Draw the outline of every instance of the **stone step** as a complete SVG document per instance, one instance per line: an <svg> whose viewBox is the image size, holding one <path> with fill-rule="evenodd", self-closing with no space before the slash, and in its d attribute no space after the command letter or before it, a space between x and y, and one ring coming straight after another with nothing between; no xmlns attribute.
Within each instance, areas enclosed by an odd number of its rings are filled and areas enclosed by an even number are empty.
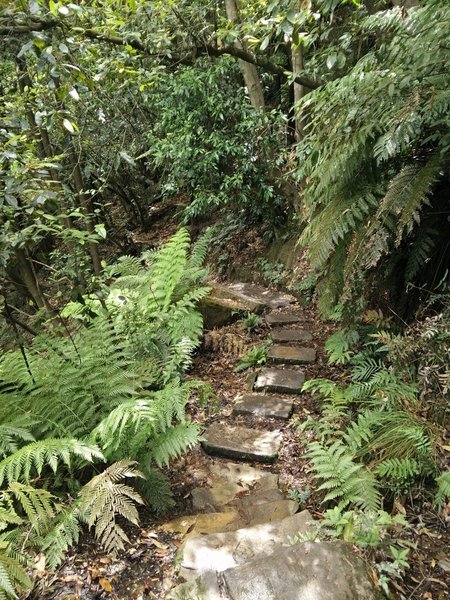
<svg viewBox="0 0 450 600"><path fill-rule="evenodd" d="M280 520L240 529L236 531L205 535L188 539L182 551L180 575L186 579L194 579L200 575L213 571L222 572L227 569L235 567L257 557L260 558L268 556L288 542L289 538L301 534L307 534L313 530L311 514L306 510L296 514Z"/></svg>
<svg viewBox="0 0 450 600"><path fill-rule="evenodd" d="M271 463L277 459L282 440L281 435L279 431L263 431L237 426L230 426L225 424L213 423L206 431L203 436L202 446L207 453L227 457Z"/></svg>
<svg viewBox="0 0 450 600"><path fill-rule="evenodd" d="M275 396L262 394L245 394L237 397L233 409L233 414L238 415L252 415L258 417L267 417L288 420L293 412L294 404L293 400L281 398Z"/></svg>
<svg viewBox="0 0 450 600"><path fill-rule="evenodd" d="M266 307L276 308L288 305L296 301L293 296L252 284L244 283L228 283L222 284L211 282L211 291L208 296L201 300L199 307L203 315L204 319L205 327L209 329L220 326L231 320L233 313L240 312L248 312L261 313Z"/></svg>
<svg viewBox="0 0 450 600"><path fill-rule="evenodd" d="M301 321L300 317L294 313L290 312L280 312L278 313L270 313L265 317L266 321L269 325L286 325L298 323Z"/></svg>
<svg viewBox="0 0 450 600"><path fill-rule="evenodd" d="M235 282L236 283L226 284L224 287L236 295L253 301L262 303L271 308L279 308L288 306L296 301L295 297L290 294L284 293L276 290L270 289L251 283Z"/></svg>
<svg viewBox="0 0 450 600"><path fill-rule="evenodd" d="M270 333L271 340L275 343L290 343L307 342L312 341L313 337L311 333L303 329L292 329L274 328Z"/></svg>
<svg viewBox="0 0 450 600"><path fill-rule="evenodd" d="M281 519L294 514L298 509L298 505L295 501L287 499L281 491L277 488L247 490L242 487L232 490L232 484L225 484L209 488L205 487L194 489L191 494L193 510L205 513L217 514L235 511L237 518L232 522L227 523L222 531L228 531Z"/></svg>
<svg viewBox="0 0 450 600"><path fill-rule="evenodd" d="M208 571L178 586L166 595L165 600L334 600L375 600L379 597L369 570L363 559L354 552L350 544L342 541L326 542L316 542L307 541L286 547L276 547L272 553L266 556L258 556L220 572Z"/></svg>
<svg viewBox="0 0 450 600"><path fill-rule="evenodd" d="M316 361L316 352L314 348L303 348L291 346L277 345L277 344L270 347L267 356L268 361L275 364L291 364L296 365L312 363Z"/></svg>
<svg viewBox="0 0 450 600"><path fill-rule="evenodd" d="M290 394L299 394L305 380L304 372L290 369L268 368L264 368L259 372L253 388L257 391L263 391Z"/></svg>

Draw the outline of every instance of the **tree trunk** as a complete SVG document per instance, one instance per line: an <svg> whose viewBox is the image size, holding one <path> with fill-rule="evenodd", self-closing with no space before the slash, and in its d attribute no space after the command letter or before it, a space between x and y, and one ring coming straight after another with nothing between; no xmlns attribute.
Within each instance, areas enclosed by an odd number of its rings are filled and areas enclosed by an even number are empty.
<svg viewBox="0 0 450 600"><path fill-rule="evenodd" d="M301 109L298 108L297 103L304 97L308 90L303 85L296 83L293 84L294 90L294 100L295 138L297 142L301 141L304 136L304 116ZM297 74L302 71L304 66L303 61L303 47L292 45L292 69L294 74Z"/></svg>
<svg viewBox="0 0 450 600"><path fill-rule="evenodd" d="M251 104L254 108L264 110L265 105L264 96L262 85L255 65L239 59L239 66L247 88ZM225 5L227 17L231 23L235 24L239 23L239 15L237 3L237 0L225 0ZM241 49L246 50L245 44L239 41L236 41L235 46Z"/></svg>
<svg viewBox="0 0 450 600"><path fill-rule="evenodd" d="M79 197L80 206L83 210L86 220L86 226L88 233L92 235L95 234L95 228L93 218L94 211L91 199L85 190L83 178L79 162L73 143L71 141L68 151L68 158L73 170L74 185ZM98 249L98 244L95 242L89 242L88 246L92 262L94 274L98 276L101 272L101 264Z"/></svg>
<svg viewBox="0 0 450 600"><path fill-rule="evenodd" d="M15 255L17 261L20 277L29 295L33 300L38 308L44 308L49 314L53 314L53 310L46 299L42 291L34 269L26 251L20 248L16 248Z"/></svg>

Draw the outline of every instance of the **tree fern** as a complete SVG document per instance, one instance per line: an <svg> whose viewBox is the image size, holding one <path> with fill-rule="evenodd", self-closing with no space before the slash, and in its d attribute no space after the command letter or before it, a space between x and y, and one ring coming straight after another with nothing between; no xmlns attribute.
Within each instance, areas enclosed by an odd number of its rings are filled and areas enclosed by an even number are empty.
<svg viewBox="0 0 450 600"><path fill-rule="evenodd" d="M56 516L47 525L47 530L35 542L37 546L46 556L46 563L49 569L56 569L63 561L66 553L73 544L78 543L81 529L82 520L80 512L80 508L81 502L77 499L68 506L64 506Z"/></svg>
<svg viewBox="0 0 450 600"><path fill-rule="evenodd" d="M449 144L448 109L450 102L448 90L448 74L443 67L446 62L446 41L450 24L448 12L442 3L429 0L403 16L398 9L379 11L356 25L369 50L346 73L305 96L299 105L309 115L306 135L298 147L298 176L301 183L306 226L300 240L308 249L312 265L320 279L317 288L324 299L320 301L326 311L333 302L340 301L352 306L344 315L350 320L364 309L369 284L383 293L388 283L391 289L405 292L407 282L427 281L427 287L434 285L433 274L438 271L437 281L443 275L448 227L445 219L431 218L446 211L446 198L442 191L449 176L449 163L446 157ZM430 226L437 231L433 244L421 231ZM426 261L434 261L426 273L418 267ZM406 279L402 275L405 261L408 265Z"/></svg>

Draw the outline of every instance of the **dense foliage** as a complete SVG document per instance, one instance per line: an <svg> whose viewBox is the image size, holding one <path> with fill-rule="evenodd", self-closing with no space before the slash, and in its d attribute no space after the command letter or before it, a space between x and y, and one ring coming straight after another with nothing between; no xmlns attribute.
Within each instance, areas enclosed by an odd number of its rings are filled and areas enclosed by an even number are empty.
<svg viewBox="0 0 450 600"><path fill-rule="evenodd" d="M160 469L195 444L200 427L186 418L185 408L193 392L206 402L211 389L183 378L202 333L202 319L195 306L207 292L203 262L210 245L218 246L216 272L227 272L227 262L247 244L250 254L286 227L299 238L311 267L299 289L316 296L322 316L341 319L344 327L326 343L331 362L348 368L341 382L314 380L304 387L321 400L322 417L303 426L310 434L309 457L327 508L323 526L353 542L376 546L384 526L399 524L384 511L404 491L429 489L438 507L450 499L450 479L439 449L441 427L448 417L448 376L449 158L448 5L440 0L282 0L278 1L140 0L23 0L3 2L0 17L0 189L0 325L2 352L0 359L0 598L30 586L25 567L31 555L42 550L53 569L86 524L108 551L122 547L126 538L121 519L137 523L137 505L146 501L156 512L170 506L173 498ZM255 255L254 265L273 286L287 281L285 266ZM253 347L238 368L264 364L268 347ZM197 231L213 226L191 251L187 223ZM395 549L391 566L394 574L404 567L405 555ZM260 326L256 315L245 317L248 331ZM160 249L158 243L177 228L178 232ZM246 242L249 225L260 239Z"/></svg>
<svg viewBox="0 0 450 600"><path fill-rule="evenodd" d="M138 516L135 504L147 501L157 511L165 511L172 503L170 489L159 469L193 445L198 440L199 426L186 419L185 407L195 389L205 401L210 393L207 385L182 379L202 331L202 318L195 308L196 303L209 290L200 284L206 272L201 267L208 243L205 237L188 256L189 235L181 229L160 251L135 259L124 257L110 269L111 285L104 289L104 300L86 297L84 304L71 303L64 309L64 331L53 328L35 337L29 346L7 352L0 358L0 424L1 440L0 481L1 561L4 566L0 579L1 594L11 594L14 585L29 585L28 580L18 560L25 564L28 556L39 550L44 551L48 567L53 569L61 562L68 547L77 541L82 523L94 528L96 536L108 552L120 549L127 537L117 518L122 517L136 524ZM139 493L122 480L140 477Z"/></svg>
<svg viewBox="0 0 450 600"><path fill-rule="evenodd" d="M312 265L319 273L321 306L326 313L339 300L347 303L348 312L353 314L364 308L368 297L388 291L390 299L404 315L417 304L416 288L433 289L445 275L449 262L448 184L449 180L448 148L450 143L449 114L450 104L446 38L450 24L448 7L442 2L430 1L404 15L400 9L386 11L364 18L359 25L359 35L376 40L370 49L346 75L309 94L302 102L308 116L307 136L299 147L299 178L306 180L304 195L308 224L302 236L309 249Z"/></svg>

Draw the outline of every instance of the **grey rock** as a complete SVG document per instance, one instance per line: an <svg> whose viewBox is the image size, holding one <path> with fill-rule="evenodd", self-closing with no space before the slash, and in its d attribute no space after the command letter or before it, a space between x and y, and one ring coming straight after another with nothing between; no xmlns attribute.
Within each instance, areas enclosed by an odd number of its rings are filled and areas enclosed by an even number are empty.
<svg viewBox="0 0 450 600"><path fill-rule="evenodd" d="M205 573L202 577L197 577L196 579L181 584L172 589L169 594L165 596L165 600L228 600L228 596L222 595L219 584L217 575L215 572Z"/></svg>
<svg viewBox="0 0 450 600"><path fill-rule="evenodd" d="M182 552L182 576L191 579L210 571L216 571L221 572L242 564L254 558L267 557L287 542L289 538L299 533L307 534L312 528L311 522L312 518L308 510L283 519L246 528L236 530L238 531L207 535L189 539L186 543Z"/></svg>
<svg viewBox="0 0 450 600"><path fill-rule="evenodd" d="M228 457L272 463L276 460L282 440L281 435L279 431L263 431L243 427L214 423L206 431L203 437L202 445L207 453Z"/></svg>
<svg viewBox="0 0 450 600"><path fill-rule="evenodd" d="M259 374L254 385L255 391L263 391L290 394L299 394L305 380L304 373L300 371L288 369L268 368L264 368Z"/></svg>
<svg viewBox="0 0 450 600"><path fill-rule="evenodd" d="M219 483L238 483L242 486L248 489L255 487L260 490L275 488L278 484L278 475L261 469L252 467L246 464L240 463L236 463L213 460L209 468L213 480Z"/></svg>
<svg viewBox="0 0 450 600"><path fill-rule="evenodd" d="M302 364L313 363L316 359L316 351L312 348L302 348L290 346L279 345L275 344L269 350L267 357L270 362L277 364Z"/></svg>
<svg viewBox="0 0 450 600"><path fill-rule="evenodd" d="M285 325L294 324L300 322L300 317L294 313L288 312L281 312L279 313L269 313L266 317L266 322L270 325Z"/></svg>
<svg viewBox="0 0 450 600"><path fill-rule="evenodd" d="M274 343L286 343L307 342L312 340L313 338L312 334L308 331L301 329L287 329L277 328L272 330L270 334L271 338Z"/></svg>
<svg viewBox="0 0 450 600"><path fill-rule="evenodd" d="M292 400L264 394L247 394L249 395L237 396L233 409L233 414L238 415L252 415L258 417L269 417L287 420L292 415L294 404Z"/></svg>
<svg viewBox="0 0 450 600"><path fill-rule="evenodd" d="M237 494L239 494L247 489L236 483L229 482L209 488L205 487L195 488L191 491L192 505L193 510L197 512L221 512L229 503L233 501Z"/></svg>
<svg viewBox="0 0 450 600"><path fill-rule="evenodd" d="M229 567L223 574L227 591L231 600L376 600L376 592L364 562L352 550L351 545L343 542L305 542L290 547L277 549L271 556L258 557L237 567Z"/></svg>

